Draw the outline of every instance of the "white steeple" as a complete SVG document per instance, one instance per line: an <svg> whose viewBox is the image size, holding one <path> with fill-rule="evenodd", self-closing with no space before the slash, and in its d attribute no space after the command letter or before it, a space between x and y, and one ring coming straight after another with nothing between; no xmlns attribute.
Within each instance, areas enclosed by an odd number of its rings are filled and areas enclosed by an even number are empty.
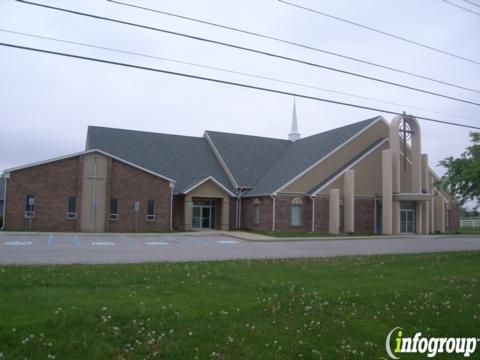
<svg viewBox="0 0 480 360"><path fill-rule="evenodd" d="M296 111L296 107L295 96L294 98L293 108L292 119L291 132L288 137L290 141L295 142L295 141L300 139L301 138L301 134L298 131L297 116Z"/></svg>

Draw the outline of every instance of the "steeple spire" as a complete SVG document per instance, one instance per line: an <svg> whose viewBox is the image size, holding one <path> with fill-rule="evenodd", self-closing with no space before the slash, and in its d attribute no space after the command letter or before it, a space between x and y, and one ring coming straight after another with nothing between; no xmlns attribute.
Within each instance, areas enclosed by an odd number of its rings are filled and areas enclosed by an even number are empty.
<svg viewBox="0 0 480 360"><path fill-rule="evenodd" d="M291 132L288 137L290 141L295 142L295 141L300 139L301 138L301 134L298 131L298 127L296 109L296 105L295 96L294 99L293 106L292 121L291 128Z"/></svg>

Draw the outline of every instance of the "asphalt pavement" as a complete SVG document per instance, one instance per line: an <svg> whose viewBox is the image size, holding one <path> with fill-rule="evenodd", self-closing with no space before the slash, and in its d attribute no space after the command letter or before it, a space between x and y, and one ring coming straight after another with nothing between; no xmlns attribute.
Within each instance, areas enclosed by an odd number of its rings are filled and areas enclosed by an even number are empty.
<svg viewBox="0 0 480 360"><path fill-rule="evenodd" d="M409 236L384 238L338 239L327 239L292 241L258 241L244 240L223 235L169 235L101 234L65 234L51 233L34 234L24 233L16 234L0 233L0 264L73 264L77 263L88 264L148 262L163 261L187 261L276 258L327 257L337 256L435 252L462 251L480 251L480 236Z"/></svg>

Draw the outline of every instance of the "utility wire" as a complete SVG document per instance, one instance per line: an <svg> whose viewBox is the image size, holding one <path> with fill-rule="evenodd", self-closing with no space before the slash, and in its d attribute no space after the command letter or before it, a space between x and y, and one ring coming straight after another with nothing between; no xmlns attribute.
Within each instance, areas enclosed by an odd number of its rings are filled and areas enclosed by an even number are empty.
<svg viewBox="0 0 480 360"><path fill-rule="evenodd" d="M365 29L385 35L408 43L412 44L446 55L469 62L475 64L480 65L479 61L471 59L458 55L421 43L390 33L361 24L319 11L311 8L306 7L293 3L283 0L278 0L279 2L295 7L314 13L334 19L343 22Z"/></svg>
<svg viewBox="0 0 480 360"><path fill-rule="evenodd" d="M426 76L417 74L403 70L388 66L353 57L318 48L304 44L291 41L242 29L211 22L164 11L145 7L120 1L112 0L106 0L108 1L117 4L138 9L157 13L173 17L191 21L211 26L241 33L253 36L267 39L290 45L315 51L361 63L381 68L403 74L427 80L449 86L473 92L480 93L480 91L460 85L436 79Z"/></svg>
<svg viewBox="0 0 480 360"><path fill-rule="evenodd" d="M418 88L397 83L356 73L336 68L326 66L298 59L254 49L232 44L209 39L187 34L172 31L140 24L120 20L101 16L47 5L32 2L24 0L16 0L16 1L27 4L64 12L107 21L140 28L144 29L151 30L200 41L228 47L272 57L328 70L340 73L365 79L382 83L415 91L445 98L473 105L480 106L480 103L475 102L454 97Z"/></svg>
<svg viewBox="0 0 480 360"><path fill-rule="evenodd" d="M89 57L62 52L58 52L44 49L35 48L0 42L0 46L53 55L107 64L166 74L171 75L217 83L245 88L284 95L307 99L367 110L396 115L404 115L404 113L388 110L381 109L355 104L301 94L257 86L241 83L194 75L185 73L171 71L125 63ZM478 130L480 130L480 127L465 124L446 121L426 117L414 116L418 119L443 124Z"/></svg>
<svg viewBox="0 0 480 360"><path fill-rule="evenodd" d="M477 7L480 7L480 5L476 3L472 2L474 1L467 0L463 0L467 3L473 5Z"/></svg>
<svg viewBox="0 0 480 360"><path fill-rule="evenodd" d="M160 57L148 54L118 49L79 42L62 39L43 36L14 31L0 28L0 32L13 34L52 41L76 45L119 53L143 57L196 67L224 72L259 79L272 81L280 83L304 87L332 93L342 95L373 101L429 112L442 115L476 121L476 119L464 116L442 112L420 107L413 106L365 96L319 87L312 85L259 75L223 68L205 65L163 57Z"/></svg>
<svg viewBox="0 0 480 360"><path fill-rule="evenodd" d="M446 3L452 6L454 6L463 10L469 12L478 16L480 16L480 13L476 12L472 10L462 6L454 3L447 0L442 0Z"/></svg>

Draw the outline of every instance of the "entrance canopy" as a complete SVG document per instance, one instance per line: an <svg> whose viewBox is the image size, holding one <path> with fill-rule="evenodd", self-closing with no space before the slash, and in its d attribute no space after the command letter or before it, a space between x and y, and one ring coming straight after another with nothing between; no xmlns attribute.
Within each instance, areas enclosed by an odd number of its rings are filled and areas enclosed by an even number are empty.
<svg viewBox="0 0 480 360"><path fill-rule="evenodd" d="M430 201L432 197L432 195L427 193L393 193L393 200L396 201Z"/></svg>
<svg viewBox="0 0 480 360"><path fill-rule="evenodd" d="M188 187L185 193L184 204L184 218L185 230L212 228L219 228L222 230L229 230L229 224L230 197L235 197L237 196L226 188L213 177L206 177Z"/></svg>

